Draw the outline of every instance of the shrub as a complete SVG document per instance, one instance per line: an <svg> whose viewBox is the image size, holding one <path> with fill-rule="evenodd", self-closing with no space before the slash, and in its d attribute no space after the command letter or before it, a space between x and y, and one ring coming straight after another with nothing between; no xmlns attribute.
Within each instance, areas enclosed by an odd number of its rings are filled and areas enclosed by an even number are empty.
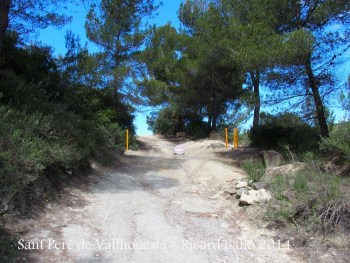
<svg viewBox="0 0 350 263"><path fill-rule="evenodd" d="M3 229L1 225L0 228L0 256L3 262L16 262L16 257L18 262L19 255L19 251L16 246L17 240Z"/></svg>
<svg viewBox="0 0 350 263"><path fill-rule="evenodd" d="M331 132L330 137L326 138L322 138L320 145L320 148L325 152L329 154L341 156L342 161L349 163L350 163L350 122L344 122L335 126L333 131Z"/></svg>
<svg viewBox="0 0 350 263"><path fill-rule="evenodd" d="M303 173L299 173L295 175L294 180L293 188L296 192L300 193L304 193L308 191L309 189L308 184L308 180L305 174Z"/></svg>
<svg viewBox="0 0 350 263"><path fill-rule="evenodd" d="M271 184L271 189L279 206L272 209L274 211L269 211L269 215L275 219L294 222L292 224L298 224L310 230L326 232L333 231L339 228L346 228L350 229L350 197L346 190L350 185L348 181L331 173L323 172L318 164L309 164L304 170L300 171L294 175L280 175L274 178ZM295 194L295 199L287 199L284 192L291 192Z"/></svg>
<svg viewBox="0 0 350 263"><path fill-rule="evenodd" d="M163 108L154 119L152 129L154 133L168 136L172 136L176 134L176 129L174 121L174 111L170 108ZM150 123L150 120L147 121Z"/></svg>
<svg viewBox="0 0 350 263"><path fill-rule="evenodd" d="M256 182L258 181L264 176L265 172L265 167L262 162L258 161L250 160L246 160L248 161L244 161L241 165L242 168L246 173L248 177L249 181Z"/></svg>
<svg viewBox="0 0 350 263"><path fill-rule="evenodd" d="M194 139L200 139L208 137L210 132L208 125L209 124L199 119L191 119L185 123L185 133Z"/></svg>
<svg viewBox="0 0 350 263"><path fill-rule="evenodd" d="M318 148L318 143L319 137L317 129L304 122L296 115L288 113L284 113L276 116L266 115L262 115L261 124L250 131L249 136L253 145L268 148L278 148L287 146L291 151L299 153L313 150Z"/></svg>
<svg viewBox="0 0 350 263"><path fill-rule="evenodd" d="M4 43L3 59L0 68L0 166L0 208L5 207L13 195L22 190L34 181L50 174L50 179L55 178L60 174L72 174L72 171L79 171L88 166L88 159L96 153L103 153L122 143L124 149L126 127L130 130L130 144L134 143L133 108L124 102L122 98L117 95L113 96L109 88L104 89L89 85L80 79L67 77L67 68L58 69L57 59L52 56L50 48L33 46L25 48L17 42L15 38L9 37Z"/></svg>
<svg viewBox="0 0 350 263"><path fill-rule="evenodd" d="M75 114L67 112L61 112L60 114L46 115L37 112L31 113L16 110L6 106L0 106L0 116L2 116L0 123L0 145L1 149L0 158L0 197L6 200L42 175L44 171L51 167L61 167L66 170L72 169L83 162L96 151L98 151L102 148L108 149L114 146L113 136L116 136L115 130L109 130L105 127L96 125L92 121L84 120L79 116Z"/></svg>
<svg viewBox="0 0 350 263"><path fill-rule="evenodd" d="M279 200L285 200L285 199L282 194L283 194L284 190L286 190L286 186L288 183L288 178L285 176L281 175L277 175L271 183L271 188L273 192L276 199Z"/></svg>

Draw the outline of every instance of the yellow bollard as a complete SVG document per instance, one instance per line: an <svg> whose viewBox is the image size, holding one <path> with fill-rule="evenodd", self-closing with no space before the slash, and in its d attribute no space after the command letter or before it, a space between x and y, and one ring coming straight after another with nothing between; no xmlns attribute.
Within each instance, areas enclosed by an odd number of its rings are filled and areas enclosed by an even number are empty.
<svg viewBox="0 0 350 263"><path fill-rule="evenodd" d="M234 128L234 149L237 149L238 147L239 142L238 133L238 128Z"/></svg>
<svg viewBox="0 0 350 263"><path fill-rule="evenodd" d="M126 151L128 151L129 147L129 132L127 128L126 130Z"/></svg>
<svg viewBox="0 0 350 263"><path fill-rule="evenodd" d="M228 130L229 129L225 128L225 138L226 146L226 150L228 147Z"/></svg>

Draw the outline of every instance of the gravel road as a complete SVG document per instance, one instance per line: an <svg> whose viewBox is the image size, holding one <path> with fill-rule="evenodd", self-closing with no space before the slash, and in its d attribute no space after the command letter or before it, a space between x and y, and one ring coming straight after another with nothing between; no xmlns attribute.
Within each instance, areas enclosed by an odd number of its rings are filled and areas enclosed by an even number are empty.
<svg viewBox="0 0 350 263"><path fill-rule="evenodd" d="M120 167L101 176L87 191L77 192L71 191L72 199L80 200L76 206L49 205L46 213L40 221L27 222L31 229L25 235L25 241L42 242L42 248L31 251L32 262L73 262L77 263L102 262L106 263L113 262L225 262L303 262L293 256L293 251L284 240L279 243L274 237L274 233L250 224L245 215L245 208L239 207L236 198L227 199L218 195L221 186L244 176L241 170L225 160L223 156L227 150L220 147L220 142L216 141L187 142L183 146L186 153L180 156L174 155L173 149L176 144L156 136L140 137L145 147L138 151L130 151L122 159ZM217 149L210 148L213 144L218 145Z"/></svg>

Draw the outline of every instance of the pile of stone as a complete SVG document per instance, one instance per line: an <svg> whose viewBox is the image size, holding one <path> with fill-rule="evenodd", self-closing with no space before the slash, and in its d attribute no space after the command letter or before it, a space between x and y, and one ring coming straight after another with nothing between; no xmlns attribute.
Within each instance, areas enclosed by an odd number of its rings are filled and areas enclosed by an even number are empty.
<svg viewBox="0 0 350 263"><path fill-rule="evenodd" d="M251 205L259 203L265 203L269 201L272 197L272 193L264 188L268 186L267 182L261 181L263 182L256 182L254 183L250 182L246 179L240 181L236 183L236 197L239 198L239 204L240 206Z"/></svg>

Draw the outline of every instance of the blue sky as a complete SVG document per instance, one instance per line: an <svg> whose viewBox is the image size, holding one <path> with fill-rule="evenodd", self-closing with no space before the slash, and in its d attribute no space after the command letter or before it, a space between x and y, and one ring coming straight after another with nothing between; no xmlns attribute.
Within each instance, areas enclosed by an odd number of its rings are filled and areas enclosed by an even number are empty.
<svg viewBox="0 0 350 263"><path fill-rule="evenodd" d="M42 43L53 47L55 55L65 54L66 50L65 45L65 37L66 31L71 30L75 34L79 35L83 45L86 41L88 43L88 47L91 52L97 50L97 47L86 38L86 34L84 26L86 14L88 10L82 5L78 6L74 5L69 5L66 14L73 17L72 22L63 27L59 29L52 27L39 31L38 41L42 42ZM175 27L179 27L179 21L177 17L177 11L182 1L180 0L164 0L162 6L158 9L158 14L155 18L150 21L150 23L155 24L159 26L171 22ZM135 121L136 131L138 135L148 135L153 133L147 129L149 128L146 123L146 119L147 111L143 112L137 112Z"/></svg>
<svg viewBox="0 0 350 263"><path fill-rule="evenodd" d="M65 45L65 35L67 30L71 30L75 34L79 35L83 44L87 41L90 52L96 51L97 47L92 43L87 40L84 26L86 14L88 10L82 5L79 6L75 5L69 5L66 14L73 17L72 22L59 29L50 27L39 32L38 41L39 41L54 48L54 55L65 54L66 50ZM163 0L163 4L158 11L158 15L150 21L151 24L155 24L159 26L171 22L175 27L179 28L179 22L177 16L177 12L180 5L184 0ZM153 134L148 129L146 122L146 116L148 111L142 108L143 112L137 112L135 121L136 131L138 135L144 135ZM338 67L336 75L339 77L340 81L346 81L347 76L350 72L350 65L349 54L344 59L348 62ZM343 114L338 108L333 108L337 116L337 121L339 121L343 118ZM251 121L247 119L247 123L251 123ZM267 110L267 108L263 108L263 110Z"/></svg>

